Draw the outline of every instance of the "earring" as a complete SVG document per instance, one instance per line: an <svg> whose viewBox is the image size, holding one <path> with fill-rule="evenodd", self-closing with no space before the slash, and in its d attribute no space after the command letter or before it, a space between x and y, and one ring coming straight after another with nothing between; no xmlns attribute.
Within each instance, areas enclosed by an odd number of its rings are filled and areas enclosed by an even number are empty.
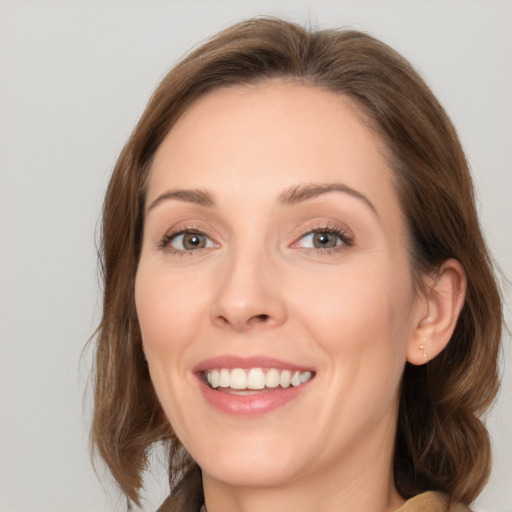
<svg viewBox="0 0 512 512"><path fill-rule="evenodd" d="M423 355L425 359L428 359L428 355L426 346L424 345L420 345L419 349L423 351Z"/></svg>

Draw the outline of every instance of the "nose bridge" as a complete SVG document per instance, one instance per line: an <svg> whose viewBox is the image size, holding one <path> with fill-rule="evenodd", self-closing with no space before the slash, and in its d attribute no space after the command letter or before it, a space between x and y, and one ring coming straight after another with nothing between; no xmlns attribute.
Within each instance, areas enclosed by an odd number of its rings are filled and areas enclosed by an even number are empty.
<svg viewBox="0 0 512 512"><path fill-rule="evenodd" d="M262 324L273 326L283 323L285 316L285 309L279 279L279 273L275 259L265 249L263 241L258 244L238 244L227 251L222 270L218 277L218 286L211 305L211 313L212 319L217 325L228 326L238 331L243 331Z"/></svg>

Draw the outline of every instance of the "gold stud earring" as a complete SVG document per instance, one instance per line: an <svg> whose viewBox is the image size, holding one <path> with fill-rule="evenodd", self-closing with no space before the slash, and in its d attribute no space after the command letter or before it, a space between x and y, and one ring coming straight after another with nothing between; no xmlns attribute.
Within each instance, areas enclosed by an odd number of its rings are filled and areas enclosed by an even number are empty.
<svg viewBox="0 0 512 512"><path fill-rule="evenodd" d="M426 346L424 345L420 345L419 349L423 351L423 355L425 359L428 359L428 355Z"/></svg>

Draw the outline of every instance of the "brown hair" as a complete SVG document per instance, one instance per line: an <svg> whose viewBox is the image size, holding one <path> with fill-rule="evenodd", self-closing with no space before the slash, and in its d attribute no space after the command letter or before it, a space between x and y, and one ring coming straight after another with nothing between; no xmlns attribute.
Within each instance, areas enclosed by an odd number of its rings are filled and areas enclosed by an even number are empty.
<svg viewBox="0 0 512 512"><path fill-rule="evenodd" d="M128 499L138 504L142 470L146 467L149 447L158 440L170 443L169 472L175 510L197 510L202 500L200 470L177 441L154 393L141 348L141 337L134 302L134 286L143 229L144 186L155 151L181 114L199 97L217 88L254 83L278 78L321 88L350 97L386 143L401 205L408 223L412 266L418 276L420 272L432 273L449 257L460 261L468 277L466 301L449 345L437 358L423 366L406 365L401 392L394 465L397 490L406 498L428 489L447 492L451 500L469 504L480 492L490 472L490 446L488 433L479 417L494 399L498 387L497 364L502 324L501 301L490 257L481 233L475 206L473 187L465 156L451 122L429 88L405 59L381 42L362 32L329 30L311 31L292 23L272 18L259 18L241 22L215 36L180 62L161 82L121 154L113 172L104 203L101 260L104 283L103 317L97 333L94 415L91 440Z"/></svg>

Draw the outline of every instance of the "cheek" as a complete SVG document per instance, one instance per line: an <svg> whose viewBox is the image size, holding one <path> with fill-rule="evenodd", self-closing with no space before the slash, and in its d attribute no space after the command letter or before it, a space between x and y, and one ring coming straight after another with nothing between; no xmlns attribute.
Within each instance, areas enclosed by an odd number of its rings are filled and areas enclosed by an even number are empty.
<svg viewBox="0 0 512 512"><path fill-rule="evenodd" d="M152 383L159 400L175 432L180 439L187 437L180 425L185 424L183 416L187 409L187 400L183 393L184 385L191 380L190 371L190 340L196 337L200 328L197 318L203 308L202 295L198 293L193 281L171 277L160 266L147 264L142 260L137 273L135 285L135 299L138 318L141 331L144 354L147 360Z"/></svg>
<svg viewBox="0 0 512 512"><path fill-rule="evenodd" d="M300 327L309 332L309 338L315 340L316 348L326 354L332 365L332 373L353 377L359 371L364 371L368 380L387 372L391 376L401 374L405 362L407 342L409 338L414 299L412 284L406 273L394 274L390 269L386 272L368 265L353 265L346 269L337 269L320 279L307 274L302 275L301 286L296 286L289 299L294 301Z"/></svg>
<svg viewBox="0 0 512 512"><path fill-rule="evenodd" d="M188 339L199 326L195 319L204 309L203 297L194 279L171 276L163 270L158 268L152 268L148 265L141 264L137 274L135 286L135 298L138 317L141 330L144 349L149 360L154 351L158 355L168 352L177 354Z"/></svg>
<svg viewBox="0 0 512 512"><path fill-rule="evenodd" d="M380 324L387 323L389 327L404 326L408 322L413 301L412 288L408 280L400 276L393 276L391 272L385 273L367 266L353 267L340 270L336 269L323 276L311 273L305 273L294 287L295 291L290 294L290 299L297 298L297 307L303 310L313 323L324 329L342 334L348 330L359 329L372 331Z"/></svg>

